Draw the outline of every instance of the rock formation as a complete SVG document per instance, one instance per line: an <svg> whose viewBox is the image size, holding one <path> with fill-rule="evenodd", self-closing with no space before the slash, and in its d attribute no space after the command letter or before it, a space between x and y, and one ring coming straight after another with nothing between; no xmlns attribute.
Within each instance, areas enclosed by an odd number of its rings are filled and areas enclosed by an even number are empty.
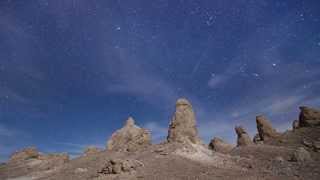
<svg viewBox="0 0 320 180"><path fill-rule="evenodd" d="M240 126L236 126L235 129L237 136L238 136L237 141L237 146L246 146L251 145L254 143L251 140L250 136L247 133L244 128Z"/></svg>
<svg viewBox="0 0 320 180"><path fill-rule="evenodd" d="M107 149L109 150L123 152L133 152L150 145L151 143L151 135L149 131L145 129L139 127L135 125L135 122L133 118L129 117L129 118L126 122L125 126L119 130L116 131L109 140L107 144Z"/></svg>
<svg viewBox="0 0 320 180"><path fill-rule="evenodd" d="M253 141L255 144L263 144L263 142L260 137L259 133L258 133L254 136Z"/></svg>
<svg viewBox="0 0 320 180"><path fill-rule="evenodd" d="M217 152L223 153L226 154L230 152L231 152L234 147L234 146L223 141L222 139L216 137L214 138L210 141L209 148Z"/></svg>
<svg viewBox="0 0 320 180"><path fill-rule="evenodd" d="M271 126L271 124L265 117L260 115L256 117L257 129L261 140L264 141L269 138L274 138L279 136L279 132L278 134L275 129Z"/></svg>
<svg viewBox="0 0 320 180"><path fill-rule="evenodd" d="M292 129L295 130L299 128L299 121L298 120L294 120L292 124Z"/></svg>
<svg viewBox="0 0 320 180"><path fill-rule="evenodd" d="M137 168L142 167L143 165L142 163L136 160L130 160L114 159L110 159L105 165L98 173L103 175L112 174L116 174L129 173L133 172L137 170Z"/></svg>
<svg viewBox="0 0 320 180"><path fill-rule="evenodd" d="M34 147L29 147L24 149L23 149L12 154L10 158L9 162L13 162L24 161L30 159L35 159L39 158L40 154L36 148Z"/></svg>
<svg viewBox="0 0 320 180"><path fill-rule="evenodd" d="M320 126L320 110L317 109L304 106L300 107L301 113L300 111L299 122L300 127L309 127Z"/></svg>
<svg viewBox="0 0 320 180"><path fill-rule="evenodd" d="M291 160L294 161L302 163L307 162L312 160L312 158L310 154L307 150L302 147L299 147L294 153Z"/></svg>
<svg viewBox="0 0 320 180"><path fill-rule="evenodd" d="M102 151L98 148L93 146L90 146L88 147L84 150L84 155L86 156L99 153L100 152Z"/></svg>
<svg viewBox="0 0 320 180"><path fill-rule="evenodd" d="M198 136L198 132L196 126L196 120L194 112L191 104L188 100L184 99L179 99L176 103L176 110L169 126L168 134L167 138L168 142L190 143L196 144L201 142L200 138Z"/></svg>

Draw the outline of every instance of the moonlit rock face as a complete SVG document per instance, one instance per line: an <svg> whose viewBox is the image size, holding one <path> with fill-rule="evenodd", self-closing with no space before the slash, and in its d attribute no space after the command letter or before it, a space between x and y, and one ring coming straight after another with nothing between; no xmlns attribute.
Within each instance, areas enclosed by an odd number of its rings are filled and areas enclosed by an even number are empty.
<svg viewBox="0 0 320 180"><path fill-rule="evenodd" d="M216 137L210 141L209 148L216 152L218 152L226 154L231 152L234 147L234 146L223 141L222 139Z"/></svg>
<svg viewBox="0 0 320 180"><path fill-rule="evenodd" d="M176 103L176 110L174 114L171 122L169 126L168 134L167 138L168 142L190 143L196 144L201 142L200 138L198 136L198 132L196 126L196 120L195 115L191 104L188 100L181 98L183 99L179 99Z"/></svg>
<svg viewBox="0 0 320 180"><path fill-rule="evenodd" d="M256 120L258 132L261 139L263 141L269 138L274 138L278 136L279 136L279 132L278 134L274 128L273 128L271 124L267 119L267 118L261 115L260 115L256 117Z"/></svg>
<svg viewBox="0 0 320 180"><path fill-rule="evenodd" d="M235 129L237 136L238 136L237 141L237 146L246 146L251 145L254 143L251 140L250 136L247 133L244 128L240 126L236 126Z"/></svg>
<svg viewBox="0 0 320 180"><path fill-rule="evenodd" d="M116 131L109 140L107 144L107 149L109 150L121 152L133 152L145 147L151 144L151 134L145 129L138 127L135 123L134 119L131 117L129 117L124 127Z"/></svg>

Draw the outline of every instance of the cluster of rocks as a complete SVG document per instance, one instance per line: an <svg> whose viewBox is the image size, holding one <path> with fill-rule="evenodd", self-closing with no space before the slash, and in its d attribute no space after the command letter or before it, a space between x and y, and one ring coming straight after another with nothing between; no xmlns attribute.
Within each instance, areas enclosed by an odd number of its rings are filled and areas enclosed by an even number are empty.
<svg viewBox="0 0 320 180"><path fill-rule="evenodd" d="M106 164L101 169L98 173L102 175L115 174L131 173L136 171L137 169L137 168L145 166L140 161L128 159L124 160L120 159L110 159L112 160L108 160Z"/></svg>
<svg viewBox="0 0 320 180"><path fill-rule="evenodd" d="M171 145L182 144L182 147L189 149L191 153L190 148L194 147L199 149L194 150L193 157L200 158L211 156L206 150L211 149L211 153L216 152L233 155L238 149L250 152L262 153L265 151L276 152L283 151L283 148L274 148L270 142L281 139L283 135L275 130L265 116L260 115L256 117L257 133L252 140L243 126L236 126L235 130L237 137L237 146L230 144L217 137L213 138L209 144L209 148L205 147L198 134L196 119L191 103L185 99L179 99L176 103L176 108L168 129L168 133L165 145ZM146 149L152 145L151 140L151 134L149 130L142 128L135 124L135 120L130 116L124 125L125 126L113 133L107 142L106 148L107 152L126 153L142 152L140 150ZM61 165L69 161L69 156L65 154L52 154L44 155L38 152L36 148L27 148L13 154L7 164L20 163L32 160L39 162L34 164L40 164L48 169ZM119 174L135 172L139 168L145 166L141 162L135 159L119 158L121 159L109 159L97 173L101 175ZM293 121L293 130L296 131L301 128L308 127L316 127L320 126L320 111L307 107L300 107L301 112L298 120ZM303 147L298 147L291 154L290 161L299 162L311 161L312 157L308 150ZM85 149L83 156L85 158L103 152L101 149L91 146ZM320 150L320 146L318 141L307 142L303 140L302 144L306 147L308 147L316 152ZM167 156L171 151L160 149L153 150L161 155ZM87 169L78 168L77 172L87 172ZM278 160L283 162L283 158L279 156ZM180 152L181 155L186 152Z"/></svg>
<svg viewBox="0 0 320 180"><path fill-rule="evenodd" d="M45 154L41 153L34 147L29 147L22 150L16 152L12 154L12 155L7 163L8 166L13 168L13 169L22 167L28 171L28 170L32 169L35 171L46 171L53 170L65 164L70 160L68 155L63 153L61 154Z"/></svg>
<svg viewBox="0 0 320 180"><path fill-rule="evenodd" d="M256 117L257 131L258 133L254 137L252 141L250 136L242 126L236 126L235 131L237 135L237 147L235 147L225 142L221 139L216 137L212 139L209 145L209 148L217 152L224 153L228 153L232 151L232 150L238 147L251 146L259 145L264 144L269 144L271 145L273 141L282 141L283 134L276 131L272 126L270 122L265 116L260 115ZM316 127L320 126L320 111L313 108L302 106L304 107L300 107L301 113L300 111L299 120L293 121L293 132L300 128ZM296 152L292 154L292 161L306 161L311 159L308 151L303 147L301 147L296 150ZM302 144L315 152L319 152L320 148L319 146L320 142L318 141L313 141L309 142L305 140L303 140Z"/></svg>

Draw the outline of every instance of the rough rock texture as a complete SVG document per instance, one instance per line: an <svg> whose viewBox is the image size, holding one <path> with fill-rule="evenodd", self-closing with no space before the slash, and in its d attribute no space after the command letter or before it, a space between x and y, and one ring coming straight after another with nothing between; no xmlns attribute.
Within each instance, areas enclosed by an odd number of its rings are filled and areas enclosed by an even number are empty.
<svg viewBox="0 0 320 180"><path fill-rule="evenodd" d="M294 153L291 160L294 161L302 163L312 161L311 155L305 148L301 147L297 149Z"/></svg>
<svg viewBox="0 0 320 180"><path fill-rule="evenodd" d="M9 162L15 162L22 161L30 159L37 159L40 155L40 154L36 148L34 147L29 147L24 149L23 149L12 154L10 158Z"/></svg>
<svg viewBox="0 0 320 180"><path fill-rule="evenodd" d="M93 146L91 146L87 147L84 151L84 155L86 156L99 153L100 151L101 153L101 149L98 148Z"/></svg>
<svg viewBox="0 0 320 180"><path fill-rule="evenodd" d="M116 159L112 159L108 161L104 166L98 173L101 174L105 175L110 174L117 174L128 173L136 171L137 169L138 168L143 166L143 163L140 162L136 160L128 160Z"/></svg>
<svg viewBox="0 0 320 180"><path fill-rule="evenodd" d="M265 117L260 115L256 117L257 129L260 137L262 141L264 141L271 138L275 138L279 136L279 132L278 134L275 129L271 126L271 124Z"/></svg>
<svg viewBox="0 0 320 180"><path fill-rule="evenodd" d="M299 121L299 125L302 127L307 127L320 126L320 110L317 109L304 106L302 106L301 108L300 106L301 113L300 111Z"/></svg>
<svg viewBox="0 0 320 180"><path fill-rule="evenodd" d="M234 147L232 144L229 144L223 141L222 139L216 137L214 138L210 141L209 148L217 152L223 153L226 154L231 152Z"/></svg>
<svg viewBox="0 0 320 180"><path fill-rule="evenodd" d="M295 130L299 128L299 121L298 120L294 120L292 124L292 129Z"/></svg>
<svg viewBox="0 0 320 180"><path fill-rule="evenodd" d="M196 126L196 120L194 112L192 106L188 100L184 99L179 99L176 103L176 110L173 117L169 127L167 139L168 142L190 143L195 143L193 144L201 143Z"/></svg>
<svg viewBox="0 0 320 180"><path fill-rule="evenodd" d="M261 139L259 134L256 134L253 139L253 142L256 144L263 144L263 141Z"/></svg>
<svg viewBox="0 0 320 180"><path fill-rule="evenodd" d="M146 148L140 148L135 153L131 153L105 150L89 156L80 156L71 160L62 155L47 155L27 156L21 155L21 160L10 163L0 164L0 179L7 180L74 180L149 180L153 179L176 180L194 179L205 180L257 180L320 180L320 126L307 127L299 128L293 131L289 130L283 133L279 134L279 137L265 141L261 144L236 147L226 154L216 153L201 144L172 142L165 142L151 145ZM212 143L213 148L219 147L221 141L216 137ZM243 128L238 128L237 133L242 136L246 133ZM130 121L127 124L134 127L134 122ZM258 136L256 141L260 141L260 136Z"/></svg>
<svg viewBox="0 0 320 180"><path fill-rule="evenodd" d="M115 132L109 140L107 144L107 149L109 150L123 152L133 152L146 147L150 145L151 143L151 135L149 131L145 129L139 127L135 125L135 120L134 122L133 118L129 117L129 118L126 122L125 126L119 130Z"/></svg>
<svg viewBox="0 0 320 180"><path fill-rule="evenodd" d="M251 145L254 143L251 140L250 136L247 133L244 128L240 126L236 126L235 129L237 136L237 146L246 146Z"/></svg>

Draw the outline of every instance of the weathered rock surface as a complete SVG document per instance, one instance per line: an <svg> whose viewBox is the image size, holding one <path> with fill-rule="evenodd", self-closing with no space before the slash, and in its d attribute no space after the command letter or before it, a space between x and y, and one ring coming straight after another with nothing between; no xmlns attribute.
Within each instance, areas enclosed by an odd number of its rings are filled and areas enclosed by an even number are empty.
<svg viewBox="0 0 320 180"><path fill-rule="evenodd" d="M257 129L260 137L262 141L264 141L271 138L275 138L279 136L279 132L278 134L274 128L273 128L271 124L265 117L260 115L256 117Z"/></svg>
<svg viewBox="0 0 320 180"><path fill-rule="evenodd" d="M141 128L136 125L135 126L135 122L133 118L129 117L129 118L126 122L125 126L119 130L116 131L109 140L107 144L107 149L109 150L123 152L133 152L146 147L150 145L151 143L151 135L149 131L145 129Z"/></svg>
<svg viewBox="0 0 320 180"><path fill-rule="evenodd" d="M295 130L299 128L299 121L298 120L294 120L292 124L292 129Z"/></svg>
<svg viewBox="0 0 320 180"><path fill-rule="evenodd" d="M302 163L312 161L312 159L311 155L305 148L301 147L297 149L294 153L291 160L294 161Z"/></svg>
<svg viewBox="0 0 320 180"><path fill-rule="evenodd" d="M308 126L291 131L287 131L281 134L276 138L269 138L270 141L261 141L260 135L255 137L255 142L260 142L251 146L250 138L244 129L240 127L236 128L240 146L232 149L229 153L230 146L218 138L214 138L210 143L210 147L216 151L226 153L216 153L201 144L191 143L190 137L197 137L197 133L191 135L182 131L183 138L176 138L180 140L172 141L151 145L146 148L143 146L136 147L138 136L131 134L141 134L139 133L127 133L133 131L135 132L142 129L135 125L133 120L129 119L123 131L114 136L114 142L110 146L115 150L96 152L95 148L88 150L89 154L96 153L95 155L82 156L69 160L68 155L58 154L54 154L44 155L33 149L19 151L13 155L9 163L0 164L0 179L8 180L6 179L67 180L73 179L82 180L137 180L164 179L181 180L190 179L231 180L235 179L240 180L256 179L267 180L290 180L299 179L316 180L320 179L320 126ZM131 149L130 143L134 145L136 153L127 153L128 149ZM139 142L146 142L143 137Z"/></svg>
<svg viewBox="0 0 320 180"><path fill-rule="evenodd" d="M250 136L247 133L244 128L240 126L236 126L235 129L237 136L237 146L246 146L251 145L254 143L251 140Z"/></svg>
<svg viewBox="0 0 320 180"><path fill-rule="evenodd" d="M184 99L179 99L176 103L176 110L169 126L168 134L167 139L168 142L190 143L195 143L193 144L201 143L201 141L198 135L198 133L196 125L196 120L194 112L191 104L188 100Z"/></svg>
<svg viewBox="0 0 320 180"><path fill-rule="evenodd" d="M216 137L212 139L209 144L209 148L213 150L214 151L226 154L231 152L234 147L233 145L225 142L221 139L217 137Z"/></svg>
<svg viewBox="0 0 320 180"><path fill-rule="evenodd" d="M317 109L304 106L302 106L301 108L300 106L301 113L300 111L299 121L299 125L302 127L309 127L320 126L320 110Z"/></svg>
<svg viewBox="0 0 320 180"><path fill-rule="evenodd" d="M142 163L136 160L131 160L114 159L110 159L98 173L103 175L114 174L131 173L137 170L137 168L142 167L143 165Z"/></svg>
<svg viewBox="0 0 320 180"><path fill-rule="evenodd" d="M93 146L91 146L87 147L84 151L84 155L86 156L99 153L100 151L101 153L101 149L98 148Z"/></svg>
<svg viewBox="0 0 320 180"><path fill-rule="evenodd" d="M13 162L24 161L30 159L35 159L39 158L40 154L36 148L34 147L29 147L24 149L23 149L12 154L10 158L9 162Z"/></svg>
<svg viewBox="0 0 320 180"><path fill-rule="evenodd" d="M256 134L253 139L253 142L256 144L263 144L263 141L261 139L259 134Z"/></svg>

